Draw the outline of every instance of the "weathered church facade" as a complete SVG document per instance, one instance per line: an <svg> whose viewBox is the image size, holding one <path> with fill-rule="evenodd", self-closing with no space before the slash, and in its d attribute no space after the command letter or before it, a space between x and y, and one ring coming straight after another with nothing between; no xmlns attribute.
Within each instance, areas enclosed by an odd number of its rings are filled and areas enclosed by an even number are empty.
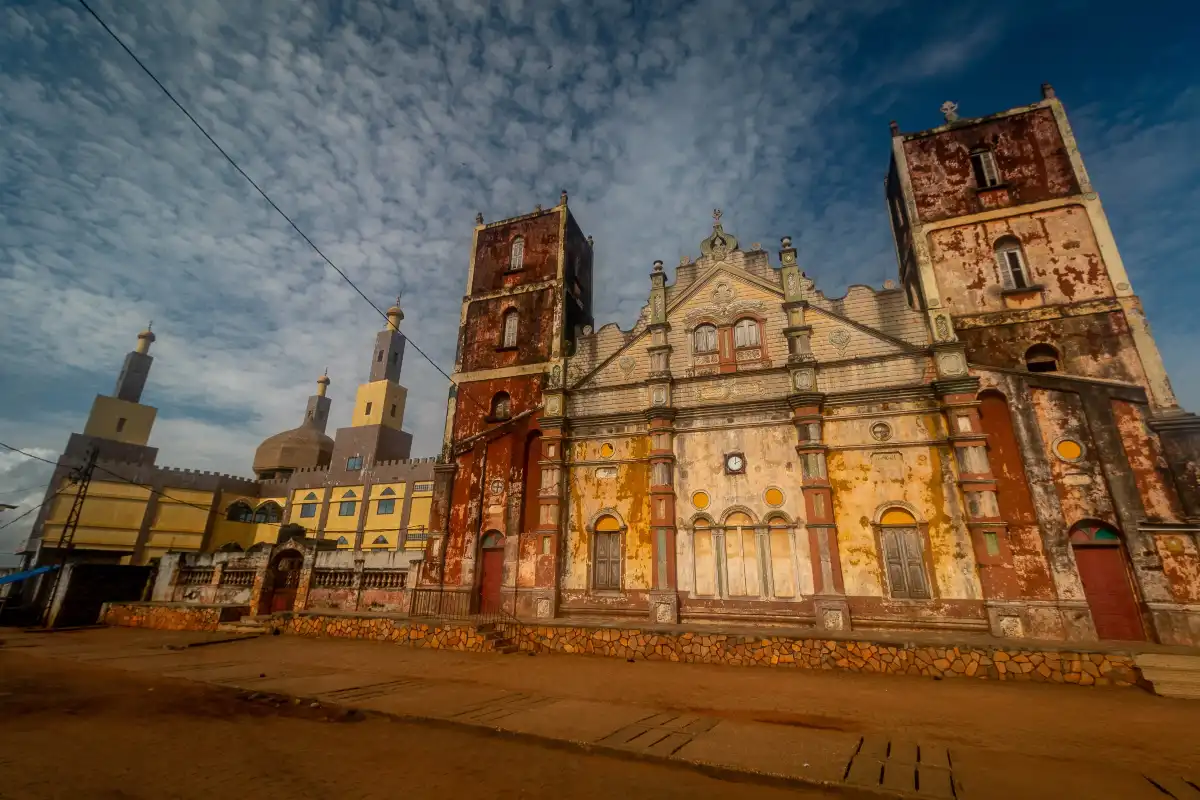
<svg viewBox="0 0 1200 800"><path fill-rule="evenodd" d="M827 297L786 236L776 256L739 242L715 214L711 232L670 276L659 261L650 270L647 303L632 330L593 326L593 248L566 204L494 223L476 222L458 350L420 587L459 594L472 609L507 609L527 618L637 618L653 622L777 624L826 630L928 629L1059 640L1128 639L1200 645L1200 419L1180 410L1061 104L1047 85L1039 102L988 117L960 120L948 104L945 125L917 133L894 132L885 193L899 262L898 282Z"/></svg>

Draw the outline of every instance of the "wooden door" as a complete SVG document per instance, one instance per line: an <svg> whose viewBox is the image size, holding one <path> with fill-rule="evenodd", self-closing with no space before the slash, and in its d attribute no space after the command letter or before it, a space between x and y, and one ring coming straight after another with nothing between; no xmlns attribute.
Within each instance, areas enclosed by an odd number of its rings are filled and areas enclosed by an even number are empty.
<svg viewBox="0 0 1200 800"><path fill-rule="evenodd" d="M621 588L621 549L620 534L613 532L597 532L595 546L594 588L615 590Z"/></svg>
<svg viewBox="0 0 1200 800"><path fill-rule="evenodd" d="M882 533L885 561L892 598L929 599L930 593L924 569L922 538L917 528L885 528Z"/></svg>
<svg viewBox="0 0 1200 800"><path fill-rule="evenodd" d="M275 569L274 584L269 607L269 613L292 611L299 584L301 560L286 558L281 560Z"/></svg>
<svg viewBox="0 0 1200 800"><path fill-rule="evenodd" d="M1097 633L1100 639L1124 640L1145 640L1140 613L1127 570L1123 549L1119 545L1111 546L1090 545L1074 547L1074 552L1079 573Z"/></svg>
<svg viewBox="0 0 1200 800"><path fill-rule="evenodd" d="M501 608L502 600L501 592L504 557L504 552L503 548L482 549L479 613L489 613L497 611Z"/></svg>

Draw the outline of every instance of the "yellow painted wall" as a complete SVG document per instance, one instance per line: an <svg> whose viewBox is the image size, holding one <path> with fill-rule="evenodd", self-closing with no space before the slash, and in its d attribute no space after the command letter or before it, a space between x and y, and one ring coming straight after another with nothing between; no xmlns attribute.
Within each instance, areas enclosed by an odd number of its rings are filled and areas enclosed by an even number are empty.
<svg viewBox="0 0 1200 800"><path fill-rule="evenodd" d="M353 548L357 531L359 514L364 496L364 487L360 485L335 487L330 490L329 502L330 506L322 538L336 540L341 536L346 537L347 543L338 547ZM355 505L353 513L347 516L339 516L339 510L344 498L349 501L353 501ZM352 490L354 497L346 498L346 494Z"/></svg>
<svg viewBox="0 0 1200 800"><path fill-rule="evenodd" d="M653 542L650 527L649 462L631 460L642 459L649 454L649 438L639 436L615 436L572 443L571 455L572 463L568 471L567 571L563 580L563 589L580 590L589 589L592 537L586 528L593 516L605 508L615 509L626 526L622 575L622 587L627 590L644 590L652 587ZM533 564L522 563L521 581L528 582L533 579ZM601 457L601 447L605 442L613 444L614 454L606 459ZM616 469L616 477L598 477L598 469Z"/></svg>
<svg viewBox="0 0 1200 800"><path fill-rule="evenodd" d="M357 392L351 426L382 425L401 430L403 420L407 391L404 387L387 381L377 381L360 385ZM366 409L369 403L371 407L369 414ZM391 413L393 404L396 412Z"/></svg>
<svg viewBox="0 0 1200 800"><path fill-rule="evenodd" d="M84 430L85 435L95 436L131 444L144 445L148 442L156 413L156 408L103 395L97 395L95 399ZM118 432L119 419L124 419L125 423Z"/></svg>
<svg viewBox="0 0 1200 800"><path fill-rule="evenodd" d="M322 487L294 490L292 496L292 505L290 517L291 522L302 526L311 534L315 535L320 520L321 508L329 491ZM301 505L315 504L315 514L311 517L301 517L302 510ZM315 500L306 499L311 494L316 496Z"/></svg>
<svg viewBox="0 0 1200 800"><path fill-rule="evenodd" d="M830 448L849 447L854 449L831 449L827 457L827 470L833 490L833 503L845 589L848 595L886 596L886 587L873 524L877 510L888 503L904 503L911 507L919 523L926 523L934 572L929 577L937 595L945 599L981 599L970 538L964 523L964 511L957 487L957 466L947 446L923 446L919 443L944 436L944 423L939 412L853 416L853 409L843 409L844 419L826 418L825 439ZM871 426L880 420L892 426L892 438L881 444L871 436Z"/></svg>
<svg viewBox="0 0 1200 800"><path fill-rule="evenodd" d="M406 482L373 485L366 518L364 522L363 549L387 549L396 547L402 518ZM390 514L378 514L379 500L394 500L394 511ZM387 539L387 544L373 545L374 540L381 535ZM395 494L384 497L383 492L390 488Z"/></svg>
<svg viewBox="0 0 1200 800"><path fill-rule="evenodd" d="M74 539L74 546L78 548L116 550L132 550L135 545L150 493L149 489L125 483L94 480L90 484L88 496L84 504ZM54 500L44 526L45 543L48 547L56 545L77 492L77 487L70 487L60 493Z"/></svg>

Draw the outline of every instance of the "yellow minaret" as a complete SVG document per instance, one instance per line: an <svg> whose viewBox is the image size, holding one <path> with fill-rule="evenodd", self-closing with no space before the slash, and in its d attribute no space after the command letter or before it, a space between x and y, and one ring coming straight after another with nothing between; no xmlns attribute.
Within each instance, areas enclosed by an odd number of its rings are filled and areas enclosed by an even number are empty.
<svg viewBox="0 0 1200 800"><path fill-rule="evenodd" d="M379 425L400 431L402 426L407 390L398 383L402 364L403 354L406 339L399 329L403 316L398 296L395 304L386 311L387 326L378 333L372 359L369 382L359 385L352 420L352 427Z"/></svg>
<svg viewBox="0 0 1200 800"><path fill-rule="evenodd" d="M155 335L149 326L138 335L135 350L128 353L112 396L97 395L95 399L84 430L85 435L129 444L146 446L156 414L156 408L139 403L141 398L153 359L149 354L150 345L156 340Z"/></svg>

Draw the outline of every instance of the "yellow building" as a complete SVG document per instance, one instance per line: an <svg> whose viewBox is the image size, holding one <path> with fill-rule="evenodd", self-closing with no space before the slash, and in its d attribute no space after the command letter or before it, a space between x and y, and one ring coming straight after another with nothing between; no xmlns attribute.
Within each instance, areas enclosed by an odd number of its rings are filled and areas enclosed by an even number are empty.
<svg viewBox="0 0 1200 800"><path fill-rule="evenodd" d="M410 459L411 434L402 429L406 389L398 383L406 337L398 330L403 315L398 305L388 310L388 324L376 335L368 381L359 388L352 424L330 437L325 433L330 407L328 375L321 375L300 426L265 439L254 454L254 478L158 466L150 439L157 409L140 401L153 359L148 353L156 335L148 329L139 334L137 346L127 357L113 394L97 395L82 433L73 433L56 467L25 554L32 564L54 564L60 559L59 542L80 487L71 478L94 447L98 455L71 544L71 561L147 564L170 552L194 553L248 548L260 542L276 543L285 524L291 535L334 540L341 550L402 550L418 556L428 531L434 458Z"/></svg>

